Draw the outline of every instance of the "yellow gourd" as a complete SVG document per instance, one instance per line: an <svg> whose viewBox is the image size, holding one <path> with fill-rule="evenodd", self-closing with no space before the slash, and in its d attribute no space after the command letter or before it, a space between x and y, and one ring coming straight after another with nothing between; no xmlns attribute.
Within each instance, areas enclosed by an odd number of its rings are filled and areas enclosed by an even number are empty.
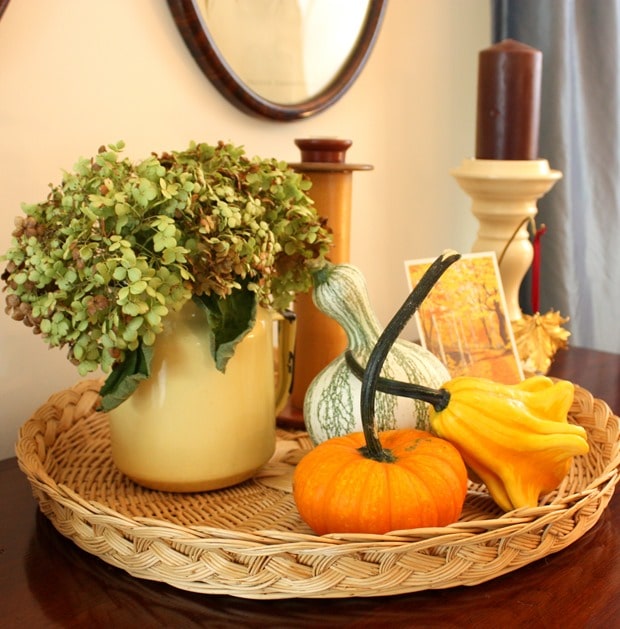
<svg viewBox="0 0 620 629"><path fill-rule="evenodd" d="M554 489L567 474L574 456L586 454L589 450L586 433L583 427L568 423L567 418L574 394L574 384L564 380L555 382L543 376L535 376L515 385L505 385L481 378L469 377L458 377L444 384L442 388L450 394L450 400L445 408L432 412L430 421L434 433L450 442L458 449L469 468L474 471L485 484L496 503L506 511L517 508L536 506L541 495Z"/></svg>

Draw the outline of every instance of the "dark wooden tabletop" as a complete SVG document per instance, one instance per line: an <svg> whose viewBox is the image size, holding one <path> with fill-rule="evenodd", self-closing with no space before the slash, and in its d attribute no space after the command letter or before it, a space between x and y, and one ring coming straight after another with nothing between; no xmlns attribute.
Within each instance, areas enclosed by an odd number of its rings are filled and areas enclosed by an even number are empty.
<svg viewBox="0 0 620 629"><path fill-rule="evenodd" d="M595 527L567 549L479 586L427 591L391 597L348 599L254 601L225 596L202 595L178 590L165 584L136 579L82 551L58 533L36 507L28 483L12 458L0 462L0 627L14 629L48 627L90 628L157 627L317 627L326 628L411 627L536 628L591 629L620 627L620 497L615 496ZM620 411L620 355L573 348L558 354L551 374L578 383L609 404L616 414Z"/></svg>

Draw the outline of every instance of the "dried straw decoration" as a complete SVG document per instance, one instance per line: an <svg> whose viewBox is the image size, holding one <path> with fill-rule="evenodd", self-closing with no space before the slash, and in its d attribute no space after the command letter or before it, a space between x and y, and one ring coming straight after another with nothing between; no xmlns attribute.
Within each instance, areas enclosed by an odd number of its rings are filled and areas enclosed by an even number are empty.
<svg viewBox="0 0 620 629"><path fill-rule="evenodd" d="M316 535L301 521L290 492L293 466L312 445L306 433L279 431L275 456L252 480L228 489L206 493L176 494L148 490L131 482L115 469L110 453L107 416L96 411L100 382L88 379L50 397L22 427L16 449L19 465L27 476L39 506L58 531L86 551L136 577L160 581L188 591L256 599L381 596L483 583L567 547L594 526L610 500L620 476L620 421L605 403L578 386L569 420L585 427L591 447L589 455L575 458L569 473L557 490L543 497L537 507L503 513L496 507L483 486L471 484L461 519L450 527L399 531L384 535Z"/></svg>

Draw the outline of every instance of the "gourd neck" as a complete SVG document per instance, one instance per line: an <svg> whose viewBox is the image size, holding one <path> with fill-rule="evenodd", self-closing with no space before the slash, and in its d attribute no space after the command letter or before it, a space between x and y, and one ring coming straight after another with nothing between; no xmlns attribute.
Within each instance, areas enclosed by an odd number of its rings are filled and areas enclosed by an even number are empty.
<svg viewBox="0 0 620 629"><path fill-rule="evenodd" d="M322 312L336 321L343 329L347 337L349 349L357 353L361 352L367 355L372 349L381 333L381 327L370 303L370 299L363 275L356 267L349 265L328 265L315 273L315 302Z"/></svg>
<svg viewBox="0 0 620 629"><path fill-rule="evenodd" d="M339 322L346 334L348 342L348 348L355 353L369 353L379 337L381 333L381 327L374 313L369 307L361 311L351 312L350 315Z"/></svg>

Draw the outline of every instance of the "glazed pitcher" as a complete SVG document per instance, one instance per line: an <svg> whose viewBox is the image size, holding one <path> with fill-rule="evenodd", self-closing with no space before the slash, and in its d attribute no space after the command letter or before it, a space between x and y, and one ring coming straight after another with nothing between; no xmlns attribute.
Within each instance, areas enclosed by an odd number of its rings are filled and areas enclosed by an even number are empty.
<svg viewBox="0 0 620 629"><path fill-rule="evenodd" d="M109 412L113 460L118 468L135 482L147 487L164 491L187 492L212 490L237 484L251 477L274 453L276 438L276 416L287 400L292 375L290 365L294 345L295 325L293 321L259 307L255 325L237 346L223 373L216 369L210 350L209 327L205 311L190 300L178 313L170 314L165 329L156 340L150 377L141 382L137 390L119 406ZM274 360L274 319L278 326L278 359Z"/></svg>

